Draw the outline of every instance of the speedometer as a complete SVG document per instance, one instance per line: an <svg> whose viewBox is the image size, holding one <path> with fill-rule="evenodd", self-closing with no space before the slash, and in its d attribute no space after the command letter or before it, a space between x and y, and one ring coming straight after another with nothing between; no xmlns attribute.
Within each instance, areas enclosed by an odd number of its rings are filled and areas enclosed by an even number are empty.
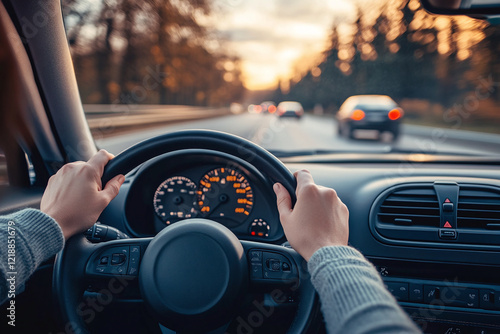
<svg viewBox="0 0 500 334"><path fill-rule="evenodd" d="M157 189L154 195L154 205L155 211L159 218L163 220L168 225L178 220L190 218L196 215L196 211L194 207L195 194L196 190L196 184L188 178L181 176L175 176L164 180Z"/></svg>
<svg viewBox="0 0 500 334"><path fill-rule="evenodd" d="M202 177L197 193L197 202L200 215L207 218L222 217L237 223L241 223L249 216L252 209L254 200L252 188L246 178L242 174L231 168L218 168L209 172Z"/></svg>

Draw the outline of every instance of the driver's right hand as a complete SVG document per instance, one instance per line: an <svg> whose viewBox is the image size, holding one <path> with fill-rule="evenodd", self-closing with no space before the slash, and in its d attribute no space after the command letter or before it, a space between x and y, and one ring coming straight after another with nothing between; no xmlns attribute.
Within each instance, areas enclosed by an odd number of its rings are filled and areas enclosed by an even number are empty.
<svg viewBox="0 0 500 334"><path fill-rule="evenodd" d="M349 214L347 207L341 200L334 189L324 187L315 184L312 176L308 170L301 170L293 173L297 180L297 184L296 193L297 201L293 209L290 195L283 185L276 183L273 188L277 197L277 203L281 221L286 237L291 245L307 262L315 252L322 247L347 245L349 232L349 226L348 222Z"/></svg>

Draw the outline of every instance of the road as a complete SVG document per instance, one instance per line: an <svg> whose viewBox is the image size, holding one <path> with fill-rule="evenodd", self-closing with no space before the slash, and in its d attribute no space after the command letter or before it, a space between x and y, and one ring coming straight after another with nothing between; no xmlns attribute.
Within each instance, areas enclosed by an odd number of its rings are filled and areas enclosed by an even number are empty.
<svg viewBox="0 0 500 334"><path fill-rule="evenodd" d="M310 115L306 115L301 119L281 119L273 115L250 114L245 113L200 120L190 121L140 130L108 138L96 139L98 147L106 149L115 154L138 142L154 136L169 132L186 129L209 129L227 132L246 138L262 146L271 151L285 151L330 150L346 152L366 152L371 153L386 152L392 149L400 150L410 153L450 153L473 154L500 154L500 135L485 134L456 130L437 130L433 128L413 125L403 125L401 135L397 142L383 141L371 139L350 139L339 137L336 133L336 123L332 117ZM369 133L361 133L361 135L372 135Z"/></svg>

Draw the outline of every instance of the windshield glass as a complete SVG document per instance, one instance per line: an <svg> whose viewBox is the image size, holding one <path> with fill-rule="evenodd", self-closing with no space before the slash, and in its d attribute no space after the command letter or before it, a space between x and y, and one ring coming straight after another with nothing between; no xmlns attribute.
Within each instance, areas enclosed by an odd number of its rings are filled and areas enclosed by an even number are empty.
<svg viewBox="0 0 500 334"><path fill-rule="evenodd" d="M438 16L427 13L418 1L318 0L200 0L194 1L172 0L141 1L127 0L62 0L67 33L81 96L89 125L98 145L116 153L139 141L158 134L183 129L203 128L229 132L246 138L283 155L347 152L452 154L457 155L500 155L500 70L499 53L500 29L484 21L462 16Z"/></svg>

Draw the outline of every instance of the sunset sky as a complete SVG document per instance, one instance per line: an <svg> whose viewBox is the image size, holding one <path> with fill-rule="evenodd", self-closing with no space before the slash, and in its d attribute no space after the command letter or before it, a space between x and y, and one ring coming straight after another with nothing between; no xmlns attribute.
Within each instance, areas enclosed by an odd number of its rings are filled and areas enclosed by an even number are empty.
<svg viewBox="0 0 500 334"><path fill-rule="evenodd" d="M287 79L293 75L295 67L310 65L327 46L328 36L334 22L338 23L352 21L355 15L355 2L346 0L217 0L216 4L220 11L214 15L214 24L217 31L228 40L227 47L242 59L243 78L245 86L249 89L275 88L280 78Z"/></svg>

